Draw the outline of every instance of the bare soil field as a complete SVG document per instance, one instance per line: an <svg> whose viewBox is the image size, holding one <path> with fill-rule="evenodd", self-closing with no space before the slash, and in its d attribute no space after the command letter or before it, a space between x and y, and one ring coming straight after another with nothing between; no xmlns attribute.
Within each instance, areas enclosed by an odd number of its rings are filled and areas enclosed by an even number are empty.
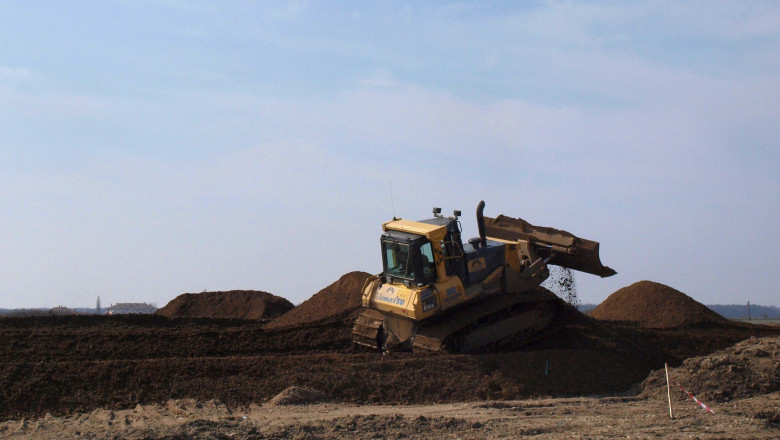
<svg viewBox="0 0 780 440"><path fill-rule="evenodd" d="M712 325L670 330L646 329L626 324L604 323L582 317L548 338L520 351L463 355L400 353L389 355L352 351L350 336L351 319L285 329L264 330L259 322L233 320L175 319L153 316L76 316L0 319L0 420L12 420L72 416L101 409L116 411L131 410L141 405L165 405L172 399L217 400L231 409L266 402L290 386L307 386L323 392L331 401L357 405L411 405L517 399L550 396L618 395L625 392L667 362L676 367L689 357L711 353L753 336L779 335L780 330L753 326Z"/></svg>
<svg viewBox="0 0 780 440"><path fill-rule="evenodd" d="M45 438L50 439L227 439L469 439L512 439L516 438L557 439L661 438L670 439L778 439L780 428L755 415L755 408L780 403L780 394L738 401L717 407L716 415L697 409L695 405L680 405L676 410L674 419L669 418L666 402L628 397L590 397L471 402L430 405L358 405L326 403L289 406L257 405L231 407L219 401L171 400L162 404L137 405L133 408L118 410L99 409L68 417L47 416L0 423L0 437L11 439Z"/></svg>
<svg viewBox="0 0 780 440"><path fill-rule="evenodd" d="M751 438L778 438L777 417L761 407L778 408L778 357L774 343L759 339L706 361L684 361L732 347L752 337L780 337L780 328L713 320L682 326L657 328L630 321L598 321L567 307L558 331L542 340L513 351L474 354L380 353L353 350L350 331L357 305L353 289L360 289L365 273L351 273L278 319L280 323L244 319L176 318L154 315L96 316L50 316L0 319L0 437L17 438L230 438L316 438L512 438L520 435L602 437L631 435L688 438L736 438L747 432ZM657 371L667 361L694 392L704 391L722 405L714 417L690 404L677 403L681 414L673 421L668 420L664 401L658 399ZM273 403L283 401L278 395L293 386L310 388L328 402L281 410ZM717 395L714 379L694 375L710 364L733 372L760 370L759 375L725 376L743 388ZM760 353L761 363L748 361ZM697 390L700 381L710 384Z"/></svg>

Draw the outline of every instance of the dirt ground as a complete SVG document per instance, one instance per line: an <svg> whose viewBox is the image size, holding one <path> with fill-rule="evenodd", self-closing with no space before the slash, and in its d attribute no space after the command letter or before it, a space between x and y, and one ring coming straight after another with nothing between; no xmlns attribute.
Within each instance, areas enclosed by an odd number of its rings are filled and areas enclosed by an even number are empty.
<svg viewBox="0 0 780 440"><path fill-rule="evenodd" d="M232 406L266 401L290 386L307 386L320 390L338 402L361 404L420 404L546 396L565 397L623 392L668 361L674 367L687 358L710 353L750 337L780 334L776 327L713 325L672 330L646 329L619 323L603 323L581 316L572 317L563 328L550 337L517 351L462 355L414 353L382 354L354 351L351 345L351 319L283 329L264 330L259 322L240 320L196 319L172 319L151 315L123 316L61 316L0 319L0 420L91 411L96 408L127 409L139 404L163 403L171 399L220 400Z"/></svg>
<svg viewBox="0 0 780 440"><path fill-rule="evenodd" d="M407 353L383 354L352 348L351 330L365 273L348 274L275 322L264 320L168 317L155 315L0 317L0 438L260 438L513 438L524 435L539 438L779 438L780 366L780 328L713 320L675 327L648 327L639 322L592 319L567 306L553 334L518 349L473 354ZM669 420L659 370L667 362L678 379L708 400L716 415L701 410L677 389L675 420ZM308 396L304 406L277 406L297 397Z"/></svg>
<svg viewBox="0 0 780 440"><path fill-rule="evenodd" d="M231 408L218 401L173 400L161 405L138 405L133 409L115 410L100 409L67 417L46 416L0 423L0 436L9 439L54 438L111 439L121 438L132 439L361 439L383 438L426 439L505 439L525 437L538 439L653 438L682 439L729 439L733 438L780 439L780 428L754 416L757 408L777 406L780 401L780 392L769 396L736 401L716 406L714 415L697 408L692 402L675 403L675 419L670 419L666 402L628 397L592 397L473 402L430 405L357 406L331 403L289 406L255 405Z"/></svg>
<svg viewBox="0 0 780 440"><path fill-rule="evenodd" d="M713 402L724 402L772 393L780 390L780 336L775 337L751 338L740 342L731 347L702 356L687 359L678 368L671 368L669 374L677 381L689 384L695 384L697 396L701 399ZM659 369L650 374L642 384L643 396L666 398L664 387L666 379L664 370ZM777 413L771 419L780 424L780 407L774 407Z"/></svg>
<svg viewBox="0 0 780 440"><path fill-rule="evenodd" d="M630 435L643 437L716 438L780 438L774 415L758 408L778 404L777 385L760 388L769 395L753 396L748 410L736 399L727 403L707 402L716 408L715 418L690 402L680 403L678 420L666 421L663 400L618 398L667 362L686 371L689 365L706 365L705 361L682 363L688 358L707 355L753 337L780 336L780 329L761 326L712 324L675 329L649 329L627 323L601 322L579 315L568 318L564 327L549 338L516 351L462 355L413 353L382 354L352 350L349 320L325 322L291 328L267 330L260 321L208 319L172 319L150 315L123 316L63 316L0 319L0 421L0 438L223 438L303 438L511 438L523 434L551 438L598 438ZM306 386L322 392L333 403L281 410L265 404L290 386ZM777 376L777 354L768 357L775 362L767 374ZM611 395L600 400L575 396ZM532 400L546 395L563 399ZM728 352L711 359L733 358ZM756 353L741 347L738 353Z"/></svg>

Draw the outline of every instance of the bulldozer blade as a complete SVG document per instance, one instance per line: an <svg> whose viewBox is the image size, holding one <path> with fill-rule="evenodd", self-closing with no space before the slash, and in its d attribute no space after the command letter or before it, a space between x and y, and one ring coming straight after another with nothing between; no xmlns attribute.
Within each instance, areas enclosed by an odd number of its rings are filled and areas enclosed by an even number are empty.
<svg viewBox="0 0 780 440"><path fill-rule="evenodd" d="M602 264L599 255L599 243L578 237L566 231L553 228L533 225L522 219L500 215L496 218L484 217L485 225L485 234L489 237L512 241L525 240L538 247L548 247L553 257L549 262L552 264L604 277L614 276L617 272L611 268Z"/></svg>

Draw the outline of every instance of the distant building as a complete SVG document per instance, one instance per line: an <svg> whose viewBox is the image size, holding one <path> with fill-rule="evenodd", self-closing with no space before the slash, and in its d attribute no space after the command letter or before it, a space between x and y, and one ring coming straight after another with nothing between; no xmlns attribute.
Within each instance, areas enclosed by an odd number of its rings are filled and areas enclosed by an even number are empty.
<svg viewBox="0 0 780 440"><path fill-rule="evenodd" d="M105 309L107 314L111 315L116 314L149 314L154 313L158 308L148 303L118 303L110 306Z"/></svg>

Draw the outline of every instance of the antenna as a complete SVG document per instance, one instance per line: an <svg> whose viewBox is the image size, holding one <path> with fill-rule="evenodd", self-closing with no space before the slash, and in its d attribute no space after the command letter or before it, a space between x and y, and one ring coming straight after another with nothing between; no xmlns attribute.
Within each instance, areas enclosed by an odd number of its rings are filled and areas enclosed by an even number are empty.
<svg viewBox="0 0 780 440"><path fill-rule="evenodd" d="M392 179L389 179L389 185L390 191L391 203L393 214L393 219L396 220L395 210L394 206L394 202L392 186Z"/></svg>

